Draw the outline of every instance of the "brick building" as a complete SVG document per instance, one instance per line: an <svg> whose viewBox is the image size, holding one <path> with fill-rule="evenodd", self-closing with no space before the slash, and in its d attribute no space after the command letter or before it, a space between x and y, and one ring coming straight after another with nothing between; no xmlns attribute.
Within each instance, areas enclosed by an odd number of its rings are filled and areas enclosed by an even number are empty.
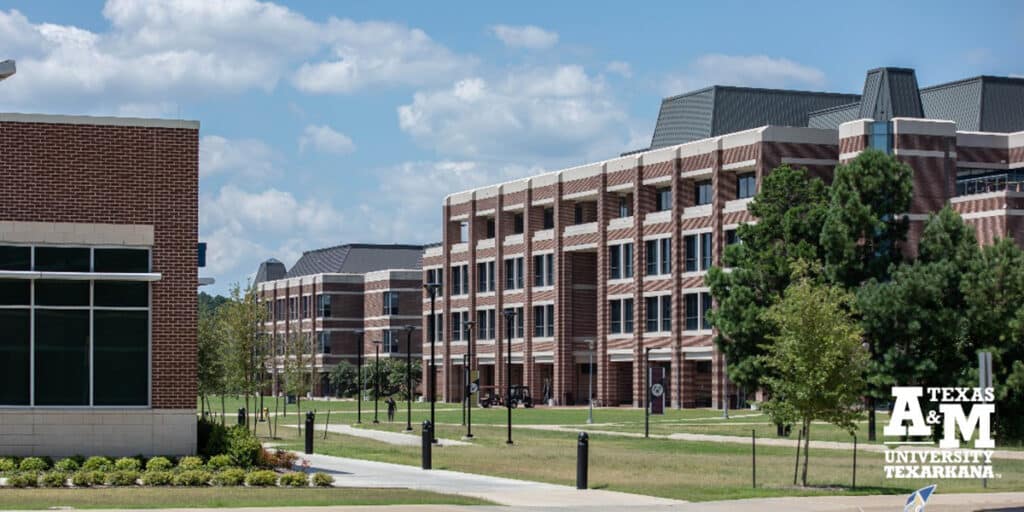
<svg viewBox="0 0 1024 512"><path fill-rule="evenodd" d="M0 453L12 455L84 455L187 454L196 452L196 321L199 122L190 121L44 115L0 114L0 281Z"/></svg>
<svg viewBox="0 0 1024 512"><path fill-rule="evenodd" d="M674 407L721 407L725 396L735 405L738 389L730 385L705 312L713 305L704 280L707 268L720 264L724 245L737 242L736 227L755 220L746 210L765 173L782 164L798 165L829 181L835 166L872 147L891 153L915 169L910 237L917 237L928 214L950 203L977 231L982 244L1002 236L1024 241L1024 78L979 77L919 90L913 69L883 68L868 71L862 95L837 94L716 86L663 100L651 147L599 162L453 194L443 204L443 244L424 251L424 282L444 282L437 304L436 332L430 332L429 301L423 296L425 347L437 339L437 390L448 401L462 398L463 358L471 338L482 385L506 386L504 310L516 313L512 330L512 383L530 385L536 398L546 389L557 404L586 403L590 353L596 350L596 399L601 405L639 404L643 391L644 352L650 349L650 365L666 368L668 402ZM466 331L466 321L474 322L472 337Z"/></svg>
<svg viewBox="0 0 1024 512"><path fill-rule="evenodd" d="M289 271L280 261L271 259L260 265L256 280L261 299L267 306L266 332L273 337L277 356L268 362L269 392L278 393L286 343L298 337L314 356L308 367L314 397L333 394L327 375L342 360L356 365L360 341L363 346L364 362L375 355L375 341L381 341L381 358L405 358L408 351L407 326L414 328L411 336L415 348L419 348L421 278L420 265L423 246L403 245L348 244L305 252ZM420 357L417 350L411 356L416 359Z"/></svg>

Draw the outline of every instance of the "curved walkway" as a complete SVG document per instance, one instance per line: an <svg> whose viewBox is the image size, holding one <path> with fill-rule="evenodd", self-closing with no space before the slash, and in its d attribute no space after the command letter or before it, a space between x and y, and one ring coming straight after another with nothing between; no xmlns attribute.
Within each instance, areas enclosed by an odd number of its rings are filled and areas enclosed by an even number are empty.
<svg viewBox="0 0 1024 512"><path fill-rule="evenodd" d="M364 438L395 445L408 446L420 446L422 441L420 434L416 432L412 434L371 429L358 428L345 424L332 424L327 426L328 432ZM450 439L438 438L438 444L441 446L468 446L473 443L463 441ZM318 435L322 435L322 427L318 426L316 431ZM293 425L283 425L292 428L298 428Z"/></svg>

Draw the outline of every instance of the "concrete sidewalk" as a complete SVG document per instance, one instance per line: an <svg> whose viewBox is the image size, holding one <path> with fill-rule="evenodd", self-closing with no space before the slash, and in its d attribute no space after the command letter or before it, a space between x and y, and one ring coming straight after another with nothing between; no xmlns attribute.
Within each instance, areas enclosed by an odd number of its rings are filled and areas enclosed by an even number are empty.
<svg viewBox="0 0 1024 512"><path fill-rule="evenodd" d="M573 487L443 470L426 470L410 466L321 455L296 454L310 462L311 470L327 472L335 476L335 487L396 487L467 496L488 500L503 505L522 507L610 507L615 510L628 506L643 507L648 510L652 507L680 505L685 502L654 497L602 490L578 490Z"/></svg>
<svg viewBox="0 0 1024 512"><path fill-rule="evenodd" d="M408 446L420 446L422 441L420 433L415 431L411 433L392 432L388 431L370 429L358 428L345 424L332 424L327 426L328 432L369 439L395 445ZM470 446L472 443L457 440L438 438L438 444L441 446ZM317 434L322 435L322 426L317 426ZM293 425L286 425L291 428L298 428Z"/></svg>

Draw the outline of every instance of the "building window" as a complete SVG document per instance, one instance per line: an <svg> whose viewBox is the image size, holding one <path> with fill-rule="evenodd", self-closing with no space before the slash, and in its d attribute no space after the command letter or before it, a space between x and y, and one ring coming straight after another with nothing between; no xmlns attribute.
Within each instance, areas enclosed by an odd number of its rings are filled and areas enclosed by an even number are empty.
<svg viewBox="0 0 1024 512"><path fill-rule="evenodd" d="M524 231L524 217L523 213L515 213L513 216L513 234L522 234Z"/></svg>
<svg viewBox="0 0 1024 512"><path fill-rule="evenodd" d="M534 316L533 320L535 329L534 334L535 337L554 337L554 305L540 305L534 307L533 312Z"/></svg>
<svg viewBox="0 0 1024 512"><path fill-rule="evenodd" d="M317 297L317 318L327 318L332 316L331 309L331 295L319 294Z"/></svg>
<svg viewBox="0 0 1024 512"><path fill-rule="evenodd" d="M381 351L387 354L394 354L400 352L400 336L393 331L389 330L385 330L381 332L383 333Z"/></svg>
<svg viewBox="0 0 1024 512"><path fill-rule="evenodd" d="M0 373L0 406L145 406L149 404L149 359L150 287L148 281L127 279L114 281L42 279L36 280L0 279L0 362L4 371ZM51 247L0 246L0 270L8 270L88 273L93 272L134 274L149 272L149 251L145 249L106 249Z"/></svg>
<svg viewBox="0 0 1024 512"><path fill-rule="evenodd" d="M689 293L684 295L685 303L685 318L686 324L685 329L688 331L696 331L700 329L711 329L711 325L707 313L710 309L712 304L710 293L704 292L700 293Z"/></svg>
<svg viewBox="0 0 1024 512"><path fill-rule="evenodd" d="M700 234L701 246L701 270L706 271L711 267L712 259L712 233L708 232Z"/></svg>
<svg viewBox="0 0 1024 512"><path fill-rule="evenodd" d="M288 311L289 319L295 320L299 318L298 297L290 297L288 300Z"/></svg>
<svg viewBox="0 0 1024 512"><path fill-rule="evenodd" d="M553 254L545 254L543 255L536 255L533 257L534 285L536 287L552 286L554 282L553 277Z"/></svg>
<svg viewBox="0 0 1024 512"><path fill-rule="evenodd" d="M645 304L646 332L671 332L671 295L662 295L664 296L646 297Z"/></svg>
<svg viewBox="0 0 1024 512"><path fill-rule="evenodd" d="M286 320L286 303L284 298L275 300L275 320Z"/></svg>
<svg viewBox="0 0 1024 512"><path fill-rule="evenodd" d="M712 200L712 187L711 180L703 180L695 183L695 204L700 205L711 204Z"/></svg>
<svg viewBox="0 0 1024 512"><path fill-rule="evenodd" d="M554 212L553 208L548 207L543 209L543 229L554 229Z"/></svg>
<svg viewBox="0 0 1024 512"><path fill-rule="evenodd" d="M611 334L629 333L633 333L633 299L618 299L609 302L610 330Z"/></svg>
<svg viewBox="0 0 1024 512"><path fill-rule="evenodd" d="M451 271L452 295L463 295L468 294L469 286L468 264L452 266Z"/></svg>
<svg viewBox="0 0 1024 512"><path fill-rule="evenodd" d="M633 243L625 243L625 244L609 246L609 267L610 279L623 279L633 277Z"/></svg>
<svg viewBox="0 0 1024 512"><path fill-rule="evenodd" d="M307 295L301 297L301 317L305 319L310 317L310 309L312 297Z"/></svg>
<svg viewBox="0 0 1024 512"><path fill-rule="evenodd" d="M755 173L751 172L752 173L745 173L737 175L737 195L738 199L750 198L754 196L756 192L756 178Z"/></svg>
<svg viewBox="0 0 1024 512"><path fill-rule="evenodd" d="M671 273L671 237L654 240L648 240L645 242L646 274L650 276L653 275L666 275Z"/></svg>
<svg viewBox="0 0 1024 512"><path fill-rule="evenodd" d="M735 244L739 242L739 239L737 234L737 230L733 229L729 229L724 231L725 239L726 246Z"/></svg>
<svg viewBox="0 0 1024 512"><path fill-rule="evenodd" d="M618 213L618 218L626 218L632 216L632 194L619 196Z"/></svg>
<svg viewBox="0 0 1024 512"><path fill-rule="evenodd" d="M489 309L487 310L477 310L477 335L478 339L490 340L495 338L495 309Z"/></svg>
<svg viewBox="0 0 1024 512"><path fill-rule="evenodd" d="M888 154L892 152L892 137L891 126L888 121L871 122L870 147Z"/></svg>
<svg viewBox="0 0 1024 512"><path fill-rule="evenodd" d="M513 338L523 338L525 331L524 329L525 323L522 306L515 308L506 308L504 312L512 311L514 315L511 332ZM504 324L506 329L508 329L508 322L503 313L502 321Z"/></svg>
<svg viewBox="0 0 1024 512"><path fill-rule="evenodd" d="M672 209L672 191L671 187L666 187L657 189L656 194L656 211L666 211Z"/></svg>
<svg viewBox="0 0 1024 512"><path fill-rule="evenodd" d="M318 353L323 354L331 354L330 336L329 332L322 331L317 333L317 343Z"/></svg>
<svg viewBox="0 0 1024 512"><path fill-rule="evenodd" d="M478 292L491 292L495 290L495 275L494 262L490 261L477 264Z"/></svg>
<svg viewBox="0 0 1024 512"><path fill-rule="evenodd" d="M454 341L460 341L468 338L465 332L466 323L469 321L469 312L464 311L462 312L455 312L451 313L451 326L452 332L451 339Z"/></svg>
<svg viewBox="0 0 1024 512"><path fill-rule="evenodd" d="M459 225L459 242L467 242L469 238L469 223L465 221L461 221Z"/></svg>
<svg viewBox="0 0 1024 512"><path fill-rule="evenodd" d="M495 218L486 218L486 239L490 239L495 237Z"/></svg>
<svg viewBox="0 0 1024 512"><path fill-rule="evenodd" d="M428 342L435 343L443 339L444 318L443 313L436 313L432 323L430 315L426 315L427 324L427 330Z"/></svg>
<svg viewBox="0 0 1024 512"><path fill-rule="evenodd" d="M399 315L399 292L387 291L383 295L383 315Z"/></svg>
<svg viewBox="0 0 1024 512"><path fill-rule="evenodd" d="M660 240L661 249L659 257L660 257L661 273L666 275L671 273L671 238L664 238Z"/></svg>
<svg viewBox="0 0 1024 512"><path fill-rule="evenodd" d="M699 234L687 235L684 238L684 264L685 272L707 271L710 268L712 259L712 234L708 232Z"/></svg>
<svg viewBox="0 0 1024 512"><path fill-rule="evenodd" d="M517 257L504 260L505 278L505 289L509 290L516 289L522 289L524 285L524 261L523 257Z"/></svg>
<svg viewBox="0 0 1024 512"><path fill-rule="evenodd" d="M574 224L580 224L584 223L584 210L581 204L576 203L574 207Z"/></svg>

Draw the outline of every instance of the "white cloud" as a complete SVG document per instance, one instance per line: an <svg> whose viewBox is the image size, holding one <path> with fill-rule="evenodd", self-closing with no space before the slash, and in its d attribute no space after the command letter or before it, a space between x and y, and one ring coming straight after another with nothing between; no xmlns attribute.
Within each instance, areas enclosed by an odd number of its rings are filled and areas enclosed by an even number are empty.
<svg viewBox="0 0 1024 512"><path fill-rule="evenodd" d="M548 31L533 25L518 26L502 25L495 25L490 27L493 35L503 42L506 46L511 47L533 49L544 49L549 48L558 43L559 36L556 32Z"/></svg>
<svg viewBox="0 0 1024 512"><path fill-rule="evenodd" d="M709 54L700 57L690 65L686 72L670 74L665 81L665 94L678 94L711 85L728 85L775 88L822 88L826 82L824 72L816 68L798 63L784 58L775 58L763 55L740 56L717 54Z"/></svg>
<svg viewBox="0 0 1024 512"><path fill-rule="evenodd" d="M355 151L356 147L352 140L346 135L336 131L329 126L325 125L307 125L299 139L299 147L300 151L305 151L308 146L319 152L335 154L339 155L351 153Z"/></svg>
<svg viewBox="0 0 1024 512"><path fill-rule="evenodd" d="M273 165L278 159L276 152L268 145L258 139L228 139L224 137L215 135L202 136L200 143L200 176L205 178L213 175L233 173L252 178L265 178L277 174Z"/></svg>
<svg viewBox="0 0 1024 512"><path fill-rule="evenodd" d="M629 137L625 122L628 116L614 101L601 79L590 76L579 66L561 66L554 68L535 68L511 71L502 78L491 80L480 77L464 79L445 89L416 92L411 103L398 107L399 126L419 143L450 157L501 162L527 162L551 165L568 162L578 163L580 159L609 157L623 150Z"/></svg>
<svg viewBox="0 0 1024 512"><path fill-rule="evenodd" d="M332 18L317 23L281 5L253 0L173 0L138 2L131 0L108 0L102 12L110 27L96 32L74 26L33 22L17 10L0 11L0 44L5 57L18 60L19 74L5 83L0 108L48 112L73 110L97 113L173 114L197 97L232 94L253 90L273 91L284 76L291 76L296 87L307 92L352 92L369 86L428 85L472 67L476 59L455 54L420 30L397 24ZM333 55L328 60L320 60L323 54Z"/></svg>
<svg viewBox="0 0 1024 512"><path fill-rule="evenodd" d="M617 74L625 78L632 78L632 69L630 63L623 61L612 61L607 64L605 68L607 72Z"/></svg>

